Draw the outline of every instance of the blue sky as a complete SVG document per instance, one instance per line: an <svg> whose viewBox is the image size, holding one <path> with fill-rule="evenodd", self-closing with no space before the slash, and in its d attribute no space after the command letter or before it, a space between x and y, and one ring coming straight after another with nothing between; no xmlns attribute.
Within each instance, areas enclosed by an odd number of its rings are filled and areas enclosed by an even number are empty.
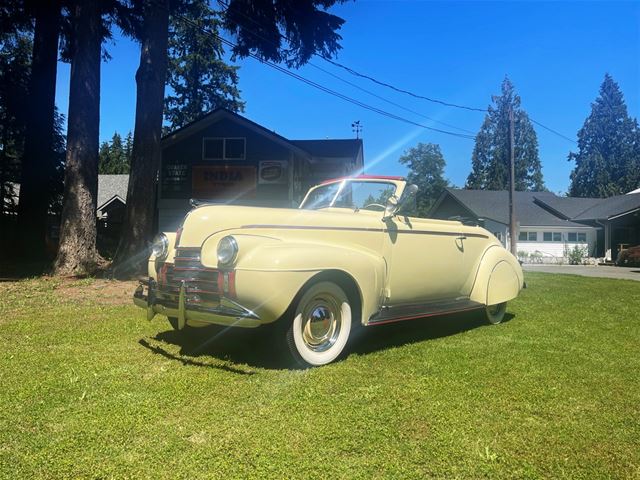
<svg viewBox="0 0 640 480"><path fill-rule="evenodd" d="M486 107L492 94L496 94L505 75L510 77L522 99L523 106L532 118L574 139L588 113L606 71L621 85L631 116L640 117L640 2L523 2L487 2L375 1L359 0L334 7L331 11L347 20L341 32L343 39L338 61L383 81L420 94L458 104ZM305 85L252 59L240 60L240 84L247 117L291 139L318 138L352 138L351 123L359 119L364 126L365 166L368 173L404 174L405 170L397 161L404 151L420 141L440 144L447 163L446 175L454 184L463 185L469 172L473 141L437 133L380 116ZM135 107L135 72L139 58L139 47L128 40L116 37L116 42L106 46L113 58L102 65L101 140L109 139L115 130L124 133L133 129ZM314 58L313 63L392 101L432 118L474 132L479 129L484 114L440 106L387 90ZM545 182L552 191L558 192L567 190L572 165L567 161L567 153L576 146L536 126ZM341 82L308 64L297 72L303 76L374 106L437 128L452 130L399 109ZM69 65L59 64L57 102L63 114L68 108Z"/></svg>

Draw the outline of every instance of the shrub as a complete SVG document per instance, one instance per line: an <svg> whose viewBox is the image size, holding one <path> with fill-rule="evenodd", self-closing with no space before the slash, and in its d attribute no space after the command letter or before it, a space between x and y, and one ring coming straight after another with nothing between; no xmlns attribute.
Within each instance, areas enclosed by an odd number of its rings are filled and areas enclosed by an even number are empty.
<svg viewBox="0 0 640 480"><path fill-rule="evenodd" d="M629 248L621 252L618 256L616 263L619 266L640 267L640 245L633 247Z"/></svg>
<svg viewBox="0 0 640 480"><path fill-rule="evenodd" d="M588 252L587 247L583 246L583 247L576 245L571 249L567 250L566 255L569 265L579 265L583 264Z"/></svg>

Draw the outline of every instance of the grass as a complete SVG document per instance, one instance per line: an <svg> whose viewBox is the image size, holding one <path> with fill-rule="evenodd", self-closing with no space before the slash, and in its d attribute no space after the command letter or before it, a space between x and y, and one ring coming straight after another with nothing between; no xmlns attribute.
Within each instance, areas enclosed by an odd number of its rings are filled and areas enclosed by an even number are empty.
<svg viewBox="0 0 640 480"><path fill-rule="evenodd" d="M290 369L257 332L224 332L211 328L186 341L171 331L162 316L147 323L133 305L99 301L103 287L86 280L67 288L54 280L36 279L0 285L0 478L426 478L640 478L640 283L629 281L527 273L528 289L509 305L510 321L498 326L485 325L478 315L451 316L367 329L344 361L311 371Z"/></svg>

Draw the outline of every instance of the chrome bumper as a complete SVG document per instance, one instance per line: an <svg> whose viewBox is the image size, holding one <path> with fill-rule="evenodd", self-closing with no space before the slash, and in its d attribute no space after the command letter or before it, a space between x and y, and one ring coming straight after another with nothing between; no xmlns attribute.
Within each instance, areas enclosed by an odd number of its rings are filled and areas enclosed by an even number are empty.
<svg viewBox="0 0 640 480"><path fill-rule="evenodd" d="M151 320L157 313L178 319L178 329L184 328L188 320L204 323L251 328L257 327L262 324L258 315L249 309L228 298L221 296L219 305L214 307L199 305L187 302L187 289L184 280L181 284L177 305L165 304L157 297L157 283L151 278L147 281L141 281L133 296L133 301L135 305L146 310L147 320ZM145 296L145 287L148 292Z"/></svg>

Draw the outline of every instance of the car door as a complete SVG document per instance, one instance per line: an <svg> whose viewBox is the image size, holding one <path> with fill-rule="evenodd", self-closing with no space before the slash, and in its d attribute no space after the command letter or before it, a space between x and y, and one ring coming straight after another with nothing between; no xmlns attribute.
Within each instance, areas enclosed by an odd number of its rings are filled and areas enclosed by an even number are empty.
<svg viewBox="0 0 640 480"><path fill-rule="evenodd" d="M462 296L462 292L467 276L464 271L464 245L465 239L460 230L460 225L454 222L435 221L399 216L386 220L385 237L385 255L388 265L387 292L387 305L421 304L442 300L452 300Z"/></svg>

